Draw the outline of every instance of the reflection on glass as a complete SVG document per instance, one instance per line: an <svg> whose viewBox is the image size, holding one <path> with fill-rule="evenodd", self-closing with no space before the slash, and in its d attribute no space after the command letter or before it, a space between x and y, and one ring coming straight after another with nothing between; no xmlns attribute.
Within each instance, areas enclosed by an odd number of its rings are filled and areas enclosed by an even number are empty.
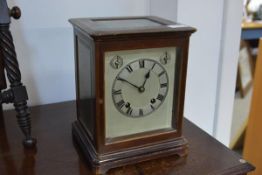
<svg viewBox="0 0 262 175"><path fill-rule="evenodd" d="M114 30L119 29L134 29L138 28L153 27L161 26L162 24L155 22L151 20L145 19L131 19L129 20L95 20L96 25L98 25L95 27L102 29L106 29L110 30L110 29Z"/></svg>

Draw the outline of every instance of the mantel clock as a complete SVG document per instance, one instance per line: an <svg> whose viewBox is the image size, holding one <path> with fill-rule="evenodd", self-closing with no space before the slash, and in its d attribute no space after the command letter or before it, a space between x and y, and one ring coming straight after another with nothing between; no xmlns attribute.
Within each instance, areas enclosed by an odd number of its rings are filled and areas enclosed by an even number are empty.
<svg viewBox="0 0 262 175"><path fill-rule="evenodd" d="M187 153L187 141L182 135L182 125L188 54L190 35L194 32L194 28L156 17L129 17L107 18L82 18L69 20L74 26L75 60L77 104L77 121L73 123L73 137L96 173L103 173L112 168L165 156L176 155L184 158Z"/></svg>

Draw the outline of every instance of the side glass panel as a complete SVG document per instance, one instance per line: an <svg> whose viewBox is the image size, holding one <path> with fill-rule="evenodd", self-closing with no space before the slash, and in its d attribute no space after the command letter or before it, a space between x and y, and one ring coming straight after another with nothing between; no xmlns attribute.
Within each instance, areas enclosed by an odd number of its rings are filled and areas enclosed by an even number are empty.
<svg viewBox="0 0 262 175"><path fill-rule="evenodd" d="M94 51L93 46L91 41L88 41L85 37L85 41L79 38L77 39L77 43L78 75L78 93L79 97L78 106L78 117L81 123L85 128L91 138L93 140L94 132L95 110L95 70Z"/></svg>

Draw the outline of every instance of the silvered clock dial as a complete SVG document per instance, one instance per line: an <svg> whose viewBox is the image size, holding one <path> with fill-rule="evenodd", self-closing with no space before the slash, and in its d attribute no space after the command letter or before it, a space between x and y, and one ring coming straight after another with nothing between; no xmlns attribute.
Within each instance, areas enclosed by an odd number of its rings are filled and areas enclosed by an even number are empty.
<svg viewBox="0 0 262 175"><path fill-rule="evenodd" d="M104 66L105 72L105 97L106 131L105 133L107 138L114 138L122 136L130 136L134 134L163 129L171 129L172 127L174 87L175 71L177 56L177 47L163 47L161 48L152 48L132 50L126 50L107 52L105 54L105 62Z"/></svg>

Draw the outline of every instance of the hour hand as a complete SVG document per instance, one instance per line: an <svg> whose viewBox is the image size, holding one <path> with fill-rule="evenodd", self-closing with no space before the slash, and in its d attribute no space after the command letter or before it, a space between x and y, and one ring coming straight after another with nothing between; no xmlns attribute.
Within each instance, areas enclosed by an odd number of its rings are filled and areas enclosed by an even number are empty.
<svg viewBox="0 0 262 175"><path fill-rule="evenodd" d="M127 80L120 77L118 77L117 80L125 82L129 84L138 89L140 88L136 85L128 81Z"/></svg>
<svg viewBox="0 0 262 175"><path fill-rule="evenodd" d="M147 80L150 76L150 69L147 74L146 73L145 77Z"/></svg>
<svg viewBox="0 0 262 175"><path fill-rule="evenodd" d="M150 76L150 69L146 75L145 74L145 79L142 86L140 87L144 87L147 80Z"/></svg>

